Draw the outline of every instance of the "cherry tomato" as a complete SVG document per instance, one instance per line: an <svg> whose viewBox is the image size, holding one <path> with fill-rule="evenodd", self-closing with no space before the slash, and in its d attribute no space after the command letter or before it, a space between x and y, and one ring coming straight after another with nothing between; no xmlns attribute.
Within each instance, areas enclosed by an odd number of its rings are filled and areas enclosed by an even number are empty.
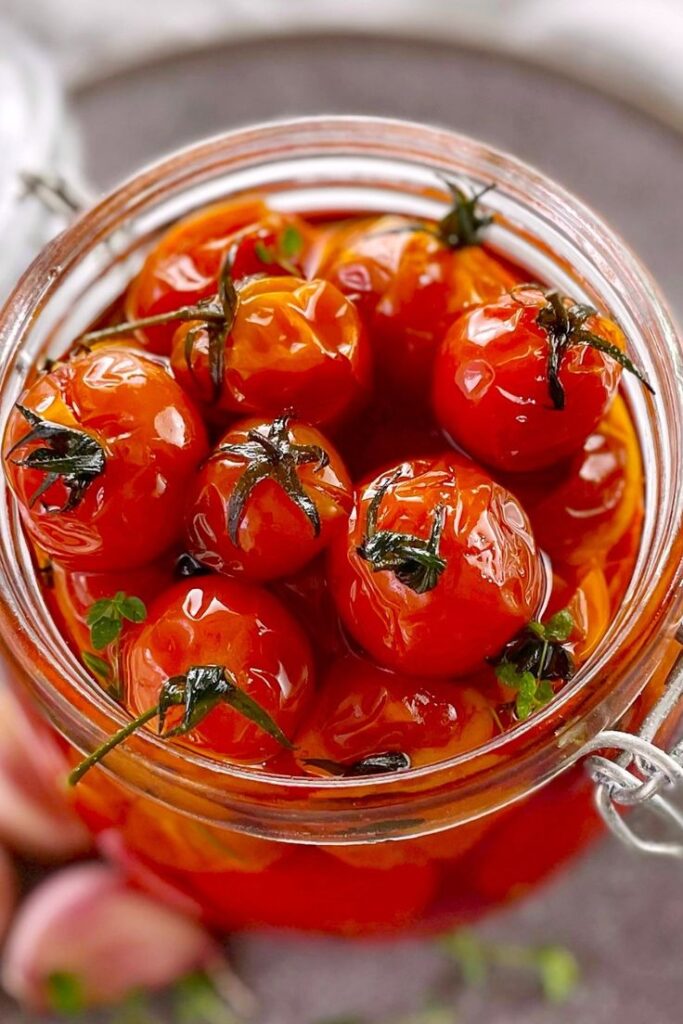
<svg viewBox="0 0 683 1024"><path fill-rule="evenodd" d="M435 458L416 459L393 467L360 487L346 534L339 535L330 547L330 576L332 590L343 621L353 638L383 666L422 676L467 674L478 669L485 658L497 655L505 643L537 613L542 604L546 586L545 574L526 515L517 500L471 461L453 454Z"/></svg>
<svg viewBox="0 0 683 1024"><path fill-rule="evenodd" d="M618 395L607 415L585 441L583 447L568 464L516 480L512 477L507 483L523 503L533 526L538 544L555 560L578 566L591 561L604 561L609 551L627 530L643 501L643 484L641 459L636 433L623 400Z"/></svg>
<svg viewBox="0 0 683 1024"><path fill-rule="evenodd" d="M437 763L481 746L497 731L491 705L481 693L471 687L453 682L404 676L378 667L365 659L349 655L334 662L323 681L319 694L296 736L296 757L302 767L313 774L382 774L382 755L404 754L404 763L387 758L387 771Z"/></svg>
<svg viewBox="0 0 683 1024"><path fill-rule="evenodd" d="M243 421L225 434L200 473L188 506L187 523L188 549L200 562L229 575L242 575L255 580L269 580L297 571L325 547L335 533L344 526L353 501L351 482L339 455L322 434L313 427L282 417L272 422L256 419Z"/></svg>
<svg viewBox="0 0 683 1024"><path fill-rule="evenodd" d="M503 471L527 471L546 467L578 452L605 412L617 388L621 374L625 339L616 323L553 292L545 292L535 286L524 286L494 302L471 309L454 323L443 342L435 363L433 396L436 415L445 431L474 458Z"/></svg>
<svg viewBox="0 0 683 1024"><path fill-rule="evenodd" d="M5 466L9 483L19 502L25 526L32 538L52 557L73 569L105 571L134 567L152 560L176 541L182 532L183 501L192 477L207 452L206 433L200 417L174 379L159 362L128 349L108 346L68 362L60 363L34 381L11 414L4 442Z"/></svg>
<svg viewBox="0 0 683 1024"><path fill-rule="evenodd" d="M184 680L186 701L191 682L204 711L192 728L178 736L177 742L214 753L239 762L263 762L281 751L281 742L263 727L219 697L226 680L258 705L285 736L291 738L304 711L313 687L312 653L303 631L275 597L258 588L213 576L195 578L173 586L149 608L147 619L133 640L126 645L123 661L124 701L133 714L140 714L157 706L169 680ZM179 726L180 710L172 707L167 718L168 729ZM222 670L222 676L211 683L212 669Z"/></svg>
<svg viewBox="0 0 683 1024"><path fill-rule="evenodd" d="M268 928L292 929L348 936L388 933L417 921L435 894L438 876L432 864L399 864L390 869L354 867L337 861L320 849L294 847L289 855L258 873L197 874L190 877L193 888L212 909L210 914L220 927L229 930Z"/></svg>
<svg viewBox="0 0 683 1024"><path fill-rule="evenodd" d="M266 271L271 274L280 272L281 260L286 262L282 272L299 269L311 236L311 229L297 217L271 210L261 199L246 197L207 207L173 225L162 237L147 257L142 269L129 287L125 305L127 319L132 320L169 312L211 297L216 291L219 274L226 255L232 250L233 273L236 278ZM149 350L170 355L175 324L169 323L140 329L137 333Z"/></svg>
<svg viewBox="0 0 683 1024"><path fill-rule="evenodd" d="M479 244L467 244L456 238L449 244L439 225L422 225L402 216L384 216L328 231L318 273L332 282L357 304L368 325L381 376L402 394L414 398L428 396L434 355L446 331L457 315L470 306L495 300L520 281L511 268Z"/></svg>
<svg viewBox="0 0 683 1024"><path fill-rule="evenodd" d="M172 359L174 373L188 393L213 407L214 414L254 414L274 416L290 410L307 422L318 423L334 421L366 395L370 384L370 347L356 309L334 286L321 280L307 281L294 276L267 277L247 279L230 300L234 313L219 327L193 320L179 327L174 337Z"/></svg>

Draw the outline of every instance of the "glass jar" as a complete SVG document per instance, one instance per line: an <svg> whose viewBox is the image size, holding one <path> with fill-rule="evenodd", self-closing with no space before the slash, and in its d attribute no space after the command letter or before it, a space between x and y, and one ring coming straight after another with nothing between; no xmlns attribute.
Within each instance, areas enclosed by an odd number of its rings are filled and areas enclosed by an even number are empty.
<svg viewBox="0 0 683 1024"><path fill-rule="evenodd" d="M218 762L142 731L116 750L75 789L75 803L109 855L119 858L140 882L198 905L215 924L228 929L266 925L352 934L439 928L459 923L522 893L567 860L599 831L590 782L580 761L602 729L635 728L660 693L680 648L674 634L681 617L683 490L683 410L681 349L656 287L628 249L591 211L546 178L510 157L454 133L406 123L362 118L322 118L267 125L235 132L183 150L130 179L48 245L19 283L0 322L0 415L3 425L37 358L58 354L122 291L158 234L174 220L214 200L257 190L279 209L301 211L395 211L433 218L444 208L444 176L474 187L495 182L486 204L495 215L490 244L542 280L610 312L621 322L636 357L656 386L656 398L626 380L623 388L639 433L646 470L645 521L637 562L622 605L592 657L552 704L482 748L434 766L368 779L289 778ZM14 679L31 692L56 728L76 751L90 751L126 721L124 713L94 682L65 643L43 602L14 504L2 482L0 533L0 629Z"/></svg>

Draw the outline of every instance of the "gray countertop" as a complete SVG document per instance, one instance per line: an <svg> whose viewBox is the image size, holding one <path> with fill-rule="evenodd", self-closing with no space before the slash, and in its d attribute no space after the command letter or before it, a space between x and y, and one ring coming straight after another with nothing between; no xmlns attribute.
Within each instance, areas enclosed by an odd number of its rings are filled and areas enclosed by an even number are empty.
<svg viewBox="0 0 683 1024"><path fill-rule="evenodd" d="M242 123L293 114L332 112L385 114L441 123L477 135L538 165L584 197L613 222L645 260L680 313L683 305L680 283L683 270L682 138L643 115L574 83L524 65L443 45L345 37L253 42L160 61L90 85L73 96L92 180L106 187L140 163L183 142ZM482 992L455 986L451 995L457 1024L645 1024L678 1024L682 1017L683 865L637 858L607 839L564 875L523 904L490 919L481 927L489 937L526 943L560 942L573 950L582 965L583 983L573 1002L559 1008L545 1004L524 976L497 975ZM300 1024L352 1015L396 1020L420 1006L431 991L443 988L449 968L433 945L425 942L350 944L332 941L250 937L233 942L234 961L262 1000L261 1024ZM20 1020L3 1007L0 1019L8 1024Z"/></svg>

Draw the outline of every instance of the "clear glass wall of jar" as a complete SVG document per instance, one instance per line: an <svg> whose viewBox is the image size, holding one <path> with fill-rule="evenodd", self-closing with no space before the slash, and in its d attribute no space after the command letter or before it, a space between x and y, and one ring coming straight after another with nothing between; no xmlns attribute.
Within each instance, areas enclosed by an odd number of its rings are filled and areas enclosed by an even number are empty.
<svg viewBox="0 0 683 1024"><path fill-rule="evenodd" d="M604 728L635 726L661 689L679 648L674 635L680 620L683 542L683 367L679 342L654 284L630 252L593 213L537 172L470 139L423 126L359 118L323 118L254 127L191 147L141 172L87 213L45 249L15 289L1 321L0 414L3 424L36 358L60 353L125 286L158 233L177 218L214 200L257 190L281 209L303 211L396 211L433 217L443 207L443 175L475 185L497 183L489 202L496 215L491 244L539 278L616 315L657 390L656 399L626 383L625 393L638 429L646 468L645 523L635 571L622 605L589 662L548 708L478 750L446 763L389 777L357 780L285 778L213 761L142 732L112 754L75 790L77 806L110 855L118 857L145 884L182 893L225 929L270 925L352 934L438 928L467 920L520 894L567 860L599 831L590 785L580 765L583 747ZM62 639L43 602L13 503L3 484L0 502L0 630L13 678L31 692L56 728L77 751L90 751L124 722L123 712L93 682Z"/></svg>

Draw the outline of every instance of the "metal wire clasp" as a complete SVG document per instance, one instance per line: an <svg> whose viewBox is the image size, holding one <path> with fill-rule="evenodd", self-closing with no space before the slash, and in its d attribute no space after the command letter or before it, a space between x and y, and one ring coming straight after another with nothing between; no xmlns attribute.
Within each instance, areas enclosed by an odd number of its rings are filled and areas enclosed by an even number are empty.
<svg viewBox="0 0 683 1024"><path fill-rule="evenodd" d="M683 654L680 654L667 681L665 693L646 718L637 734L615 731L605 731L594 738L584 749L590 755L585 762L586 771L596 784L595 799L597 808L608 827L629 847L645 853L683 859L683 806L677 806L670 798L676 786L683 786L683 739L669 752L656 745L655 740L659 732L683 698ZM646 807L680 832L681 839L670 841L644 837L638 834L619 809ZM593 751L619 751L614 759ZM679 629L677 639L683 642L683 629Z"/></svg>

